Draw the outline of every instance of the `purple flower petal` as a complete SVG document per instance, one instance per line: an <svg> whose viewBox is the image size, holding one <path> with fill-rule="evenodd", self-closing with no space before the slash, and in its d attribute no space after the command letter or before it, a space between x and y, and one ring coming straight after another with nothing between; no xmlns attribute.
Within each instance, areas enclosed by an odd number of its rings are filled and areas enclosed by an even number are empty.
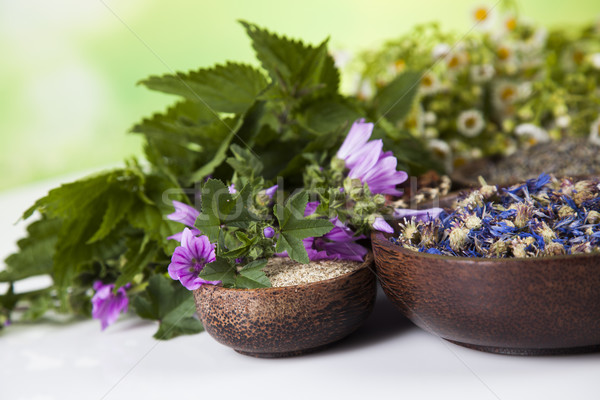
<svg viewBox="0 0 600 400"><path fill-rule="evenodd" d="M204 236L197 237L190 229L185 228L182 234L181 241L181 245L176 248L171 259L171 262L168 267L168 272L170 277L175 280L179 280L183 286L190 290L194 290L207 283L212 284L220 283L220 281L205 281L197 276L202 270L206 264L215 261L216 257L215 252L215 245L210 243L208 237Z"/></svg>
<svg viewBox="0 0 600 400"><path fill-rule="evenodd" d="M232 194L236 194L237 192L236 188L235 190L235 185L232 183L228 188L229 193Z"/></svg>
<svg viewBox="0 0 600 400"><path fill-rule="evenodd" d="M381 217L377 217L372 225L373 229L384 232L389 233L394 233L394 229L382 218Z"/></svg>
<svg viewBox="0 0 600 400"><path fill-rule="evenodd" d="M304 217L307 217L313 214L314 214L320 203L317 201L313 201L315 202L308 202L305 208L304 215Z"/></svg>
<svg viewBox="0 0 600 400"><path fill-rule="evenodd" d="M201 213L193 207L178 201L172 201L176 211L166 217L173 221L181 223L190 227L193 227L198 216Z"/></svg>
<svg viewBox="0 0 600 400"><path fill-rule="evenodd" d="M97 280L93 285L95 293L91 300L92 304L92 318L100 320L102 331L115 322L120 314L127 312L128 304L128 298L124 287L119 288L116 294L113 294L114 284L104 284Z"/></svg>
<svg viewBox="0 0 600 400"><path fill-rule="evenodd" d="M404 209L395 209L394 213L394 217L399 218L403 218L410 219L414 217L417 221L424 221L433 220L439 217L440 213L444 211L442 208L431 208L429 209L420 210Z"/></svg>
<svg viewBox="0 0 600 400"><path fill-rule="evenodd" d="M346 160L350 156L362 148L366 144L370 137L374 126L373 123L365 123L363 118L355 122L354 122L350 130L343 143L336 154L339 159Z"/></svg>
<svg viewBox="0 0 600 400"><path fill-rule="evenodd" d="M272 199L276 192L278 188L278 185L275 185L269 188L265 189L265 194L271 198Z"/></svg>
<svg viewBox="0 0 600 400"><path fill-rule="evenodd" d="M265 238L271 238L274 236L275 232L274 228L270 227L265 227L263 230L263 234Z"/></svg>

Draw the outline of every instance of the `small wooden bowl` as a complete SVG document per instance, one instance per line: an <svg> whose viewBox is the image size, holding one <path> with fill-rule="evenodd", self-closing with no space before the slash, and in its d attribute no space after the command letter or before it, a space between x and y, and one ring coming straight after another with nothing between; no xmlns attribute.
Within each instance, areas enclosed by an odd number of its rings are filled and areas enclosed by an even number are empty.
<svg viewBox="0 0 600 400"><path fill-rule="evenodd" d="M370 253L366 260L358 270L330 279L307 284L283 287L252 289L232 289L219 286L205 285L194 291L194 295L198 314L207 332L216 340L242 354L267 358L295 356L315 351L345 337L361 326L373 309L376 295L376 279L372 271L373 257Z"/></svg>
<svg viewBox="0 0 600 400"><path fill-rule="evenodd" d="M600 350L600 254L589 254L520 259L476 259L425 254L409 250L390 242L388 236L376 231L371 235L377 275L385 293L398 308L419 327L454 343L471 348L494 353L528 355L570 354Z"/></svg>

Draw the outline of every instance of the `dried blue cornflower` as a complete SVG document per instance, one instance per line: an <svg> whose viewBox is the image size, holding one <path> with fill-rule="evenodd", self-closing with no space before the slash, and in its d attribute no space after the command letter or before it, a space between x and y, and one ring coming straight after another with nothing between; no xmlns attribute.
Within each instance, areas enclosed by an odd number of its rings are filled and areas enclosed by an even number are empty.
<svg viewBox="0 0 600 400"><path fill-rule="evenodd" d="M600 251L600 178L581 180L566 178L560 180L551 175L542 174L537 178L503 189L489 185L480 178L481 188L464 194L456 203L452 209L441 212L435 220L420 221L416 219L406 220L400 223L401 230L399 236L391 239L394 243L414 250L431 254L470 257L527 257L550 256Z"/></svg>

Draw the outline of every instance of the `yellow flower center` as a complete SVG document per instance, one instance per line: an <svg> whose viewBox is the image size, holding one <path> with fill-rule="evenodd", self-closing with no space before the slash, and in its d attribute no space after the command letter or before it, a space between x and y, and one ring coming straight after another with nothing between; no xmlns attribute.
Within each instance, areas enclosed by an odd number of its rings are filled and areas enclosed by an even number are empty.
<svg viewBox="0 0 600 400"><path fill-rule="evenodd" d="M447 64L449 68L453 68L457 67L460 63L459 57L455 55L449 59Z"/></svg>
<svg viewBox="0 0 600 400"><path fill-rule="evenodd" d="M468 117L465 121L465 126L468 128L473 128L476 124L476 118L474 117Z"/></svg>
<svg viewBox="0 0 600 400"><path fill-rule="evenodd" d="M506 28L511 31L515 29L516 28L517 22L516 18L512 17L506 20L505 23Z"/></svg>
<svg viewBox="0 0 600 400"><path fill-rule="evenodd" d="M399 72L403 71L406 65L406 63L403 59L399 59L395 61L394 66L397 72Z"/></svg>
<svg viewBox="0 0 600 400"><path fill-rule="evenodd" d="M425 75L422 79L421 84L425 87L431 87L433 84L433 79L431 76L427 75Z"/></svg>
<svg viewBox="0 0 600 400"><path fill-rule="evenodd" d="M516 93L516 90L512 87L506 87L501 91L500 98L504 101L506 102L512 100L514 97Z"/></svg>
<svg viewBox="0 0 600 400"><path fill-rule="evenodd" d="M573 52L573 60L577 65L581 65L583 62L585 58L585 54L581 51L577 50Z"/></svg>
<svg viewBox="0 0 600 400"><path fill-rule="evenodd" d="M474 13L474 17L476 21L481 22L485 21L488 18L489 14L488 10L486 8L480 7L481 8L477 8Z"/></svg>
<svg viewBox="0 0 600 400"><path fill-rule="evenodd" d="M498 58L501 60L505 61L506 60L510 57L510 51L509 49L505 47L502 47L498 49L497 54Z"/></svg>

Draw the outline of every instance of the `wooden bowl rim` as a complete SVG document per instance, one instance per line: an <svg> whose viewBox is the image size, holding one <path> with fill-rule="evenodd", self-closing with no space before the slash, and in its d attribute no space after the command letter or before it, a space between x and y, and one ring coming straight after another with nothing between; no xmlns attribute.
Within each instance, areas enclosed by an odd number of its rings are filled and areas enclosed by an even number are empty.
<svg viewBox="0 0 600 400"><path fill-rule="evenodd" d="M409 254L426 259L441 260L457 263L462 263L466 262L484 264L488 265L495 264L513 263L534 264L538 263L540 260L545 261L583 260L594 259L598 259L598 265L600 268L600 252L594 253L586 253L566 255L537 257L517 258L518 257L497 258L481 258L457 256L440 255L418 252L414 251L393 243L389 239L393 234L384 233L379 231L373 231L371 234L371 240L392 251L402 254Z"/></svg>
<svg viewBox="0 0 600 400"><path fill-rule="evenodd" d="M287 291L294 290L298 288L304 288L312 286L324 285L348 278L349 278L367 268L373 263L374 259L372 251L369 251L358 269L332 278L308 283L304 283L296 285L276 287L256 288L252 289L236 288L227 288L220 285L204 285L196 290L200 290L206 287L210 287L215 288L212 290L222 290L235 291L247 293L255 292L268 292L270 293L280 291Z"/></svg>

